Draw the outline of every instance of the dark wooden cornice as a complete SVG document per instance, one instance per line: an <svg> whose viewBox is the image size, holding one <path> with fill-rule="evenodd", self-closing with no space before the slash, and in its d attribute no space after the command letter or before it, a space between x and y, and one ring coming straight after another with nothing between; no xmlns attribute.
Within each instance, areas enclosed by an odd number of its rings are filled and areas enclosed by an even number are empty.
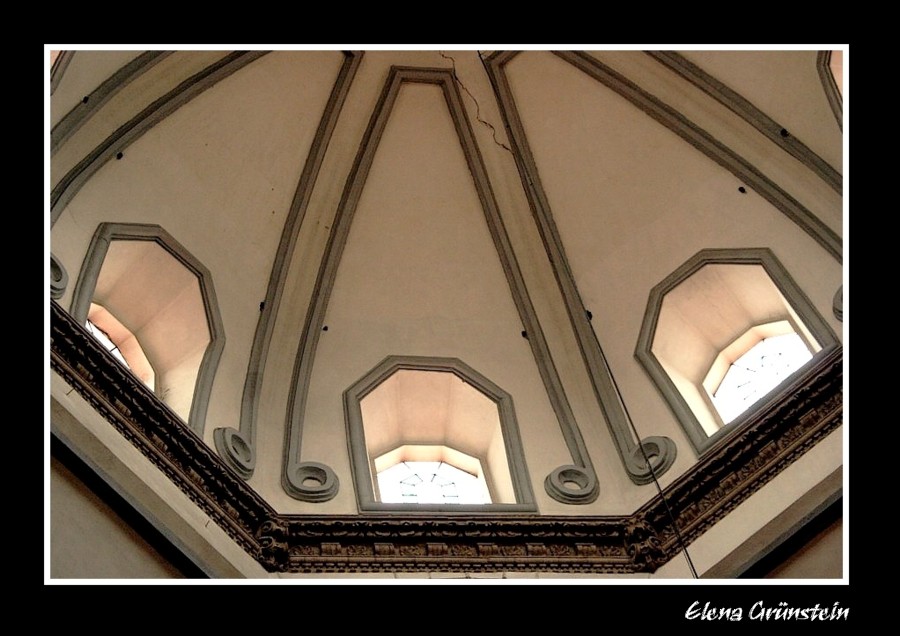
<svg viewBox="0 0 900 636"><path fill-rule="evenodd" d="M842 423L843 401L842 348L837 346L733 435L705 455L659 495L629 516L458 515L406 518L393 515L287 515L277 513L195 433L132 374L122 366L63 309L51 299L50 344L51 367L261 565L271 572L371 572L500 571L640 574L655 571Z"/></svg>

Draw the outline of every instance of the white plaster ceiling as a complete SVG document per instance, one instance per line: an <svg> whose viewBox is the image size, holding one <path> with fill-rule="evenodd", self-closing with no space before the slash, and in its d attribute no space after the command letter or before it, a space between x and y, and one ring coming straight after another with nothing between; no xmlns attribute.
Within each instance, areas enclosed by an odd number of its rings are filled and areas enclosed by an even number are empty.
<svg viewBox="0 0 900 636"><path fill-rule="evenodd" d="M281 491L280 472L298 349L332 233L369 123L392 66L455 70L462 101L516 262L583 434L607 494L583 513L629 513L653 493L630 488L587 380L552 267L535 224L491 82L477 50L364 51L290 241L283 237L318 129L346 56L340 51L270 51L204 90L121 147L122 157L109 159L74 189L51 230L50 247L75 280L97 223L159 223L211 271L227 340L213 387L205 437L211 444L213 427L240 428L242 398L254 341L280 245L285 245L282 289L259 395L256 442L259 458L251 483L282 511L310 510ZM304 414L303 461L327 461L340 476L350 474L340 394L389 354L459 357L512 395L541 510L572 512L543 493L543 476L571 459L538 369L461 144L439 85L411 84L402 87L375 152L338 265L315 355ZM831 300L842 279L842 264L784 213L731 172L620 95L549 51L524 51L506 65L510 88L579 291L641 435L669 435L683 450L666 480L673 479L695 461L682 432L632 355L651 288L702 248L770 247L839 334L842 326L831 315ZM693 125L714 134L802 204L820 222L842 235L843 204L840 194L714 99L639 51L597 51L590 54L689 117ZM778 52L685 52L685 56L783 124L838 172L842 171L842 136L817 77L815 50ZM49 161L51 189L139 113L193 74L225 57L224 51L178 51L120 89L58 148ZM49 124L56 124L137 52L77 51L53 96ZM355 512L353 494L346 487L330 505L333 512ZM71 302L71 285L60 304Z"/></svg>

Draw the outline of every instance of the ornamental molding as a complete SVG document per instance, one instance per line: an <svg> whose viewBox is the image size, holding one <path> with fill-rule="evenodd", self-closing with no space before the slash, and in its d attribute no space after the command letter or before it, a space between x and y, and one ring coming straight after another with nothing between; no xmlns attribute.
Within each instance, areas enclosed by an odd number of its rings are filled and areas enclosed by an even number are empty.
<svg viewBox="0 0 900 636"><path fill-rule="evenodd" d="M480 202L485 221L507 281L509 293L516 307L538 371L573 462L557 468L544 480L546 492L556 500L570 504L589 504L599 497L599 485L593 465L555 365L504 224L500 210L453 72L445 68L420 68L392 66L370 119L333 221L298 345L290 391L282 476L283 489L294 498L307 501L327 501L337 494L337 475L325 464L316 464L317 475L310 471L311 462L300 461L306 402L319 341L342 254L381 139L401 89L408 84L425 84L439 86ZM665 458L660 464L667 467L674 459L674 444L661 438L654 437L647 440L649 454ZM569 478L566 486L560 479L560 471L565 471Z"/></svg>
<svg viewBox="0 0 900 636"><path fill-rule="evenodd" d="M51 368L266 570L273 573L495 572L499 571L633 574L654 572L732 510L842 424L843 387L842 348L837 346L758 412L745 427L704 456L658 496L629 516L450 515L399 517L391 515L287 515L277 513L191 429L109 353L56 302L51 300L50 340ZM673 516L679 528L677 535L670 524Z"/></svg>

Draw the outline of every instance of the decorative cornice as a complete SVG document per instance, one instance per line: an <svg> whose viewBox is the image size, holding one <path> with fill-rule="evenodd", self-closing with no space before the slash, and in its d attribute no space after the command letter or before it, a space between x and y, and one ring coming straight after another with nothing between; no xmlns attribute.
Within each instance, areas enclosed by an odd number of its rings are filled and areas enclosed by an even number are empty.
<svg viewBox="0 0 900 636"><path fill-rule="evenodd" d="M796 383L760 412L735 436L704 457L656 497L630 516L443 515L409 518L383 515L278 515L192 431L55 302L51 301L50 341L51 367L221 528L268 571L285 573L314 572L356 573L373 572L495 572L500 571L632 574L654 572L841 424L843 396L842 350L839 346L799 377ZM671 525L672 515L680 528L677 534Z"/></svg>
<svg viewBox="0 0 900 636"><path fill-rule="evenodd" d="M51 301L50 343L51 369L59 374L103 417L159 469L243 548L255 556L259 547L254 535L260 524L275 512L233 473L208 445L127 368L117 362L94 337L55 301Z"/></svg>
<svg viewBox="0 0 900 636"><path fill-rule="evenodd" d="M755 414L738 433L707 454L689 471L664 490L664 494L671 510L675 512L681 540L689 544L836 428L843 423L843 364L842 347L836 345ZM677 537L668 522L666 511L654 501L644 507L643 513L659 531L664 549L668 552L677 546Z"/></svg>

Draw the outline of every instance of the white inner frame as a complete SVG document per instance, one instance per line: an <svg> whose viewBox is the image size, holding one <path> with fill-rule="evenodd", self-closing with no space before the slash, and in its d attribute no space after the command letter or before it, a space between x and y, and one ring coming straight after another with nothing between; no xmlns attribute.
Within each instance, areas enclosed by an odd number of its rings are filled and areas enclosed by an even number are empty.
<svg viewBox="0 0 900 636"><path fill-rule="evenodd" d="M721 426L728 425L783 382L787 376L803 367L821 347L814 341L805 338L793 328L790 321L783 320L752 327L720 352L703 381L703 386L711 402ZM791 343L783 342L778 351L787 357L784 366L769 368L766 373L753 380L753 393L759 397L751 402L746 401L734 391L729 390L723 391L723 383L735 367L739 363L765 342L775 338L782 338L786 336L795 336L799 341L803 352L795 351ZM711 436L717 430L707 431Z"/></svg>
<svg viewBox="0 0 900 636"><path fill-rule="evenodd" d="M484 505L492 503L490 489L480 459L443 445L404 445L373 459L373 468L376 478L374 482L377 500L386 503L448 503ZM399 496L397 483L393 483L396 476L392 477L384 474L402 464L411 464L414 468L425 463L440 463L451 467L462 474L457 484L459 499L455 501L425 499L412 501ZM463 475L471 477L471 480L464 479Z"/></svg>

